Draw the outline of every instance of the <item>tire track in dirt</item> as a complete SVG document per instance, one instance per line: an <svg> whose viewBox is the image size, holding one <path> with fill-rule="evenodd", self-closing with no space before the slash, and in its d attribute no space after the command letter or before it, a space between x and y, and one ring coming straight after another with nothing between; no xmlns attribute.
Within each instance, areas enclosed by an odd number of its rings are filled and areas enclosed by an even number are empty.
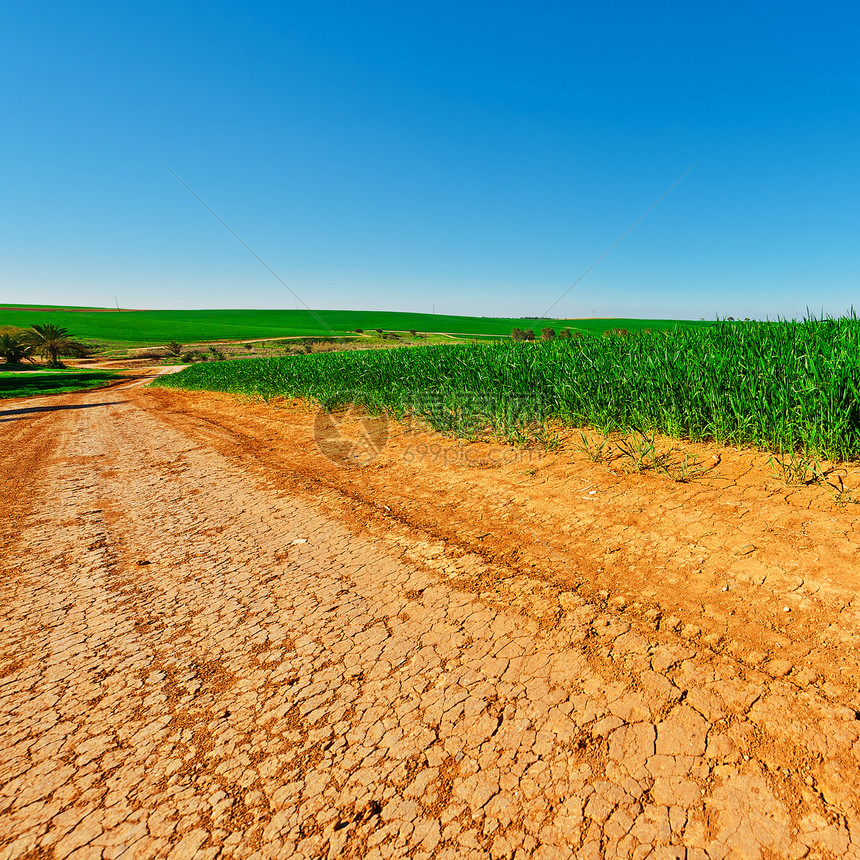
<svg viewBox="0 0 860 860"><path fill-rule="evenodd" d="M382 457L366 469L347 469L329 462L314 447L311 416L303 405L276 408L219 395L151 391L141 405L155 401L164 420L217 448L248 472L271 484L279 477L282 493L300 495L363 535L370 531L384 541L398 531L404 540L393 549L411 562L458 571L457 585L484 595L493 594L551 628L564 611L559 601L571 591L665 631L783 677L802 688L817 688L834 701L857 709L860 680L855 575L860 548L854 536L860 523L852 504L842 508L816 500L814 488L792 489L801 505L787 504L745 454L726 455L737 462L706 484L676 485L659 478L615 474L605 467L573 462L567 452L553 456L483 445L460 447L457 441L395 431ZM581 495L577 483L586 490L597 485L603 500ZM415 449L434 451L427 464L413 457Z"/></svg>
<svg viewBox="0 0 860 860"><path fill-rule="evenodd" d="M43 413L36 420L24 420L23 416L29 414L23 410L32 408L30 400L23 405L1 414L3 446L0 450L0 467L2 467L3 479L0 483L0 510L4 511L0 525L0 552L13 539L18 522L32 502L35 494L33 483L39 472L39 466L50 460L55 444L55 437L42 426L50 423L50 417Z"/></svg>

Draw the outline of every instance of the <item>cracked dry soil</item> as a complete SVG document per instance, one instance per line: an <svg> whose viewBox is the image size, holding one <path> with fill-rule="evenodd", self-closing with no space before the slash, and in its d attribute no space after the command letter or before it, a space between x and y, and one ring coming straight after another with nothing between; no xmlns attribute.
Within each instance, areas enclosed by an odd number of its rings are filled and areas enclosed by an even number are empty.
<svg viewBox="0 0 860 860"><path fill-rule="evenodd" d="M397 429L381 458L363 469L344 469L325 461L312 446L310 416L300 405L244 404L226 396L147 390L134 386L0 405L0 511L0 858L291 857L689 858L860 857L856 693L855 514L803 490L789 493L762 482L758 455L726 451L719 470L695 484L678 486L577 460L568 449L528 460L504 447L459 444Z"/></svg>

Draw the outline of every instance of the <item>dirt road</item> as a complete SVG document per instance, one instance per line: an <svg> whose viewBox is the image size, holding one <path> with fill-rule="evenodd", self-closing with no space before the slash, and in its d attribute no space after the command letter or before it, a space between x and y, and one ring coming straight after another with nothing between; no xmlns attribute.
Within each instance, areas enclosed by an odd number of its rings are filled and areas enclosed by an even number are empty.
<svg viewBox="0 0 860 860"><path fill-rule="evenodd" d="M307 447L309 416L294 410L276 428L270 407L240 407L218 398L119 387L85 394L0 403L0 559L0 859L158 857L685 858L860 857L859 727L852 697L856 653L841 640L828 651L818 627L772 634L790 660L725 646L681 599L671 615L654 610L684 590L684 577L670 567L648 600L626 599L592 579L611 570L601 547L562 559L582 587L562 586L528 555L529 547L548 548L546 570L559 561L558 528L536 501L516 522L500 511L466 523L449 494L417 467L392 490L388 505L373 489L383 470L340 469ZM746 615L728 616L732 590L714 598L712 616L744 627ZM750 612L750 636L762 638L764 602L738 598ZM501 546L483 555L469 547L519 533L521 554ZM706 576L699 558L686 574L692 584ZM430 534L432 520L460 534ZM488 487L504 482L484 468Z"/></svg>

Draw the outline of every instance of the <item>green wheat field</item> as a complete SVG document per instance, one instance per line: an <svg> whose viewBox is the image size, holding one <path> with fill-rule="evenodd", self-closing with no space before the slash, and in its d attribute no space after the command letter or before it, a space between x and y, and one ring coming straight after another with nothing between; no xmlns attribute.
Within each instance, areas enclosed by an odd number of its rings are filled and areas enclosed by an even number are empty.
<svg viewBox="0 0 860 860"><path fill-rule="evenodd" d="M509 442L523 438L525 427L556 421L575 427L593 427L605 432L637 430L693 440L757 447L779 452L802 452L836 461L860 456L860 320L852 318L767 322L719 322L705 326L677 326L661 331L634 330L629 334L594 335L526 343L509 341L377 351L358 351L195 365L155 383L165 387L209 390L271 398L280 396L309 398L329 407L348 402L398 418L418 416L440 430L473 433L478 423Z"/></svg>
<svg viewBox="0 0 860 860"><path fill-rule="evenodd" d="M604 319L565 320L547 319L517 319L440 315L384 311L296 310L161 310L119 311L108 309L48 306L0 305L0 325L26 328L32 324L54 323L67 329L76 338L99 342L108 342L139 346L157 346L173 340L183 343L287 337L341 337L359 330L438 332L455 336L509 337L513 328L532 329L538 334L543 327L564 328L584 332L601 332L607 329L624 328L634 331L644 328L664 328L679 324L695 327L709 325L702 322L679 322L670 320Z"/></svg>

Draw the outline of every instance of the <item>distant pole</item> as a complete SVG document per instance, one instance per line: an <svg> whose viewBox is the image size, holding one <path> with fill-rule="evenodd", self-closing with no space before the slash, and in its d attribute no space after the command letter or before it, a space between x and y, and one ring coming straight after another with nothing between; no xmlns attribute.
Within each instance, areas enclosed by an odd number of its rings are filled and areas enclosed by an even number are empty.
<svg viewBox="0 0 860 860"><path fill-rule="evenodd" d="M117 309L118 312L120 309L118 304L118 300L116 296L115 297L115 301Z"/></svg>

